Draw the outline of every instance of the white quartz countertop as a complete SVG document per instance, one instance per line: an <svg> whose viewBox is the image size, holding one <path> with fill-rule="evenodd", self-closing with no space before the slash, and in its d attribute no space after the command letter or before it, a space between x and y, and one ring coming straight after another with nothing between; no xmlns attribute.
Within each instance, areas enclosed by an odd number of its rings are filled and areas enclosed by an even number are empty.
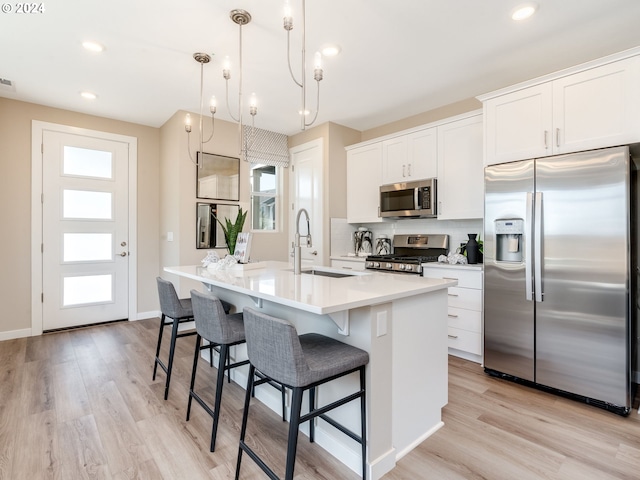
<svg viewBox="0 0 640 480"><path fill-rule="evenodd" d="M306 274L295 275L291 265L285 262L264 262L264 268L241 270L211 270L197 265L187 266L165 267L166 272L195 280L218 287L245 294L255 298L273 302L317 314L328 314L365 306L389 302L397 299L431 292L448 288L457 284L456 280L432 279L416 275L370 272L354 272L353 276L337 278ZM317 269L344 274L344 270L324 267L315 267Z"/></svg>
<svg viewBox="0 0 640 480"><path fill-rule="evenodd" d="M458 269L479 271L483 271L483 264L453 264L434 262L430 262L422 264L423 268L425 267L432 268L453 268Z"/></svg>

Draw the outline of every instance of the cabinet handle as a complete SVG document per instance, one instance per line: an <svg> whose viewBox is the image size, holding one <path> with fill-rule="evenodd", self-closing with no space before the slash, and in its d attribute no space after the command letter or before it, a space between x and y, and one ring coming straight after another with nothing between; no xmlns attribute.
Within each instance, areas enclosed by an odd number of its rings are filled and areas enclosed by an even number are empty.
<svg viewBox="0 0 640 480"><path fill-rule="evenodd" d="M442 202L440 200L438 203L438 210L437 214L439 215L443 214Z"/></svg>
<svg viewBox="0 0 640 480"><path fill-rule="evenodd" d="M406 166L404 163L402 166L402 174L403 178L406 177L405 171L406 167Z"/></svg>
<svg viewBox="0 0 640 480"><path fill-rule="evenodd" d="M546 130L544 130L544 148L547 149L548 149L548 131Z"/></svg>
<svg viewBox="0 0 640 480"><path fill-rule="evenodd" d="M556 147L560 147L560 129L558 128L556 128Z"/></svg>
<svg viewBox="0 0 640 480"><path fill-rule="evenodd" d="M448 337L449 338L453 339L457 339L458 337L457 335L453 335L449 334Z"/></svg>
<svg viewBox="0 0 640 480"><path fill-rule="evenodd" d="M457 297L460 295L456 294L450 294L449 292L448 296L453 297Z"/></svg>
<svg viewBox="0 0 640 480"><path fill-rule="evenodd" d="M343 266L342 269L346 269L350 270L353 268L351 267Z"/></svg>
<svg viewBox="0 0 640 480"><path fill-rule="evenodd" d="M409 162L408 167L408 176L411 176L411 165Z"/></svg>
<svg viewBox="0 0 640 480"><path fill-rule="evenodd" d="M448 314L448 317L453 318L458 318L458 315L454 314Z"/></svg>
<svg viewBox="0 0 640 480"><path fill-rule="evenodd" d="M452 280L458 281L458 278L452 277L442 277L443 279Z"/></svg>

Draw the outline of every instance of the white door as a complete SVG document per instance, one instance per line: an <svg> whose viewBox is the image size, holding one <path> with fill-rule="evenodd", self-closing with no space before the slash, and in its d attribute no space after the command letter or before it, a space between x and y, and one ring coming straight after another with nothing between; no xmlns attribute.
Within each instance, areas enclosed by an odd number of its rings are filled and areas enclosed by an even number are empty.
<svg viewBox="0 0 640 480"><path fill-rule="evenodd" d="M323 179L322 159L323 155L322 148L322 140L320 139L294 148L290 150L292 169L290 225L290 242L294 242L296 227L296 219L299 211L302 207L308 211L310 219L309 225L312 237L312 247L307 249L303 239L301 251L302 266L323 265L325 251L323 236L323 195L322 191ZM306 217L302 213L299 224L299 231L301 235L307 235Z"/></svg>
<svg viewBox="0 0 640 480"><path fill-rule="evenodd" d="M128 318L129 221L128 217L129 161L129 143L81 135L44 130L43 134L42 235L43 330L49 330Z"/></svg>

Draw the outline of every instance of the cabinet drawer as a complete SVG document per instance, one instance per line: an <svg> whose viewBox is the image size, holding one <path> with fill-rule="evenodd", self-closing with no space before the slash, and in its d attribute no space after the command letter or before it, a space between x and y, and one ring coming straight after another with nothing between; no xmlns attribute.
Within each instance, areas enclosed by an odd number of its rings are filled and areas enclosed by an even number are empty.
<svg viewBox="0 0 640 480"><path fill-rule="evenodd" d="M331 260L331 267L336 268L340 268L349 270L364 271L365 269L365 261L336 260Z"/></svg>
<svg viewBox="0 0 640 480"><path fill-rule="evenodd" d="M463 270L463 268L447 268L435 267L433 268L425 267L423 271L423 276L431 278L444 278L458 280L458 287L469 288L482 289L482 271Z"/></svg>
<svg viewBox="0 0 640 480"><path fill-rule="evenodd" d="M452 327L448 327L448 347L453 348L478 355L481 355L482 349L482 338L480 333L472 332Z"/></svg>
<svg viewBox="0 0 640 480"><path fill-rule="evenodd" d="M448 326L481 334L482 330L482 316L480 311L476 311L456 308L454 307L448 307Z"/></svg>
<svg viewBox="0 0 640 480"><path fill-rule="evenodd" d="M448 304L450 307L454 307L480 311L482 310L482 290L456 287L448 287Z"/></svg>

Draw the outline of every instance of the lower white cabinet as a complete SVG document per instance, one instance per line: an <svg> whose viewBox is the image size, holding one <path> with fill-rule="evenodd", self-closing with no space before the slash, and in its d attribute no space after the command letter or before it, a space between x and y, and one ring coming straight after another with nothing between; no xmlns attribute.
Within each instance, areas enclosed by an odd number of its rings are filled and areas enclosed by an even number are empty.
<svg viewBox="0 0 640 480"><path fill-rule="evenodd" d="M344 257L338 260L333 258L331 260L331 268L338 268L347 270L364 271L365 269L365 263L364 258L353 257L353 260L348 257Z"/></svg>
<svg viewBox="0 0 640 480"><path fill-rule="evenodd" d="M458 281L458 286L448 288L448 340L449 354L464 358L482 364L482 349L483 345L482 330L483 306L483 272L481 266L450 266L437 264L425 266L423 270L423 276L430 278L441 278L454 279Z"/></svg>

